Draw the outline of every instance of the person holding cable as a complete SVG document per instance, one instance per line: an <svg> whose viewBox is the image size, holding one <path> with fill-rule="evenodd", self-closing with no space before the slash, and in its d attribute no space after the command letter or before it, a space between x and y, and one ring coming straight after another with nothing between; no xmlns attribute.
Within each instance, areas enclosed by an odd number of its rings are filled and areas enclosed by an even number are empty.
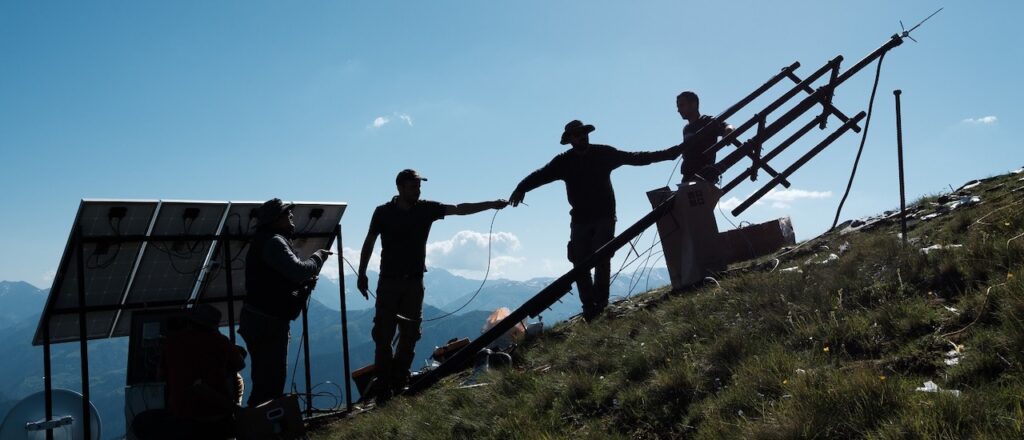
<svg viewBox="0 0 1024 440"><path fill-rule="evenodd" d="M319 272L331 252L326 249L319 249L306 259L302 259L297 256L289 238L295 229L292 211L295 206L274 198L261 205L256 212L258 225L246 255L245 270L246 295L241 312L238 332L245 342L251 358L251 373L252 391L246 404L250 407L281 397L284 392L287 373L287 354L290 335L290 322L299 316L315 286Z"/></svg>
<svg viewBox="0 0 1024 440"><path fill-rule="evenodd" d="M379 235L382 242L379 280L377 285L374 323L371 334L375 344L375 376L373 388L378 405L387 402L393 395L401 393L407 384L414 355L415 345L421 335L420 328L424 293L423 276L425 272L426 245L432 223L449 215L469 215L492 209L499 210L508 205L507 201L499 200L451 205L421 199L421 182L428 180L411 169L405 169L398 173L395 181L398 195L375 209L361 251L356 285L365 298L369 299L367 266ZM397 328L399 342L393 353L391 344Z"/></svg>
<svg viewBox="0 0 1024 440"><path fill-rule="evenodd" d="M541 186L560 180L565 181L566 193L571 209L570 239L568 243L568 260L577 266L615 236L616 207L614 191L611 180L611 172L623 165L639 166L676 159L681 153L681 146L677 145L664 150L651 152L627 152L605 145L591 144L588 135L596 129L593 125L586 125L576 119L565 125L560 144L571 144L571 149L558 154L550 162L526 177L517 185L509 200L513 207L523 202L526 193ZM596 264L592 280L589 270L575 278L582 305L583 317L588 323L595 318L608 306L612 255L608 255Z"/></svg>

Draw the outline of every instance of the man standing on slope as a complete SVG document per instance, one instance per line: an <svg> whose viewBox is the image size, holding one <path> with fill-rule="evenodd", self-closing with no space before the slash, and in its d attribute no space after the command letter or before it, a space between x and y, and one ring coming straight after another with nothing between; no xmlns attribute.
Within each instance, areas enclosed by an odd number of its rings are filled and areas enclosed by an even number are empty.
<svg viewBox="0 0 1024 440"><path fill-rule="evenodd" d="M248 294L243 302L238 332L245 341L251 357L251 369L252 391L248 400L248 406L254 407L266 401L281 397L284 392L287 373L287 355L290 336L290 322L299 316L314 286L321 267L331 252L325 249L316 250L308 259L302 259L297 256L289 238L295 229L293 210L294 206L275 198L266 202L257 209L258 230L251 240L245 263L245 284Z"/></svg>
<svg viewBox="0 0 1024 440"><path fill-rule="evenodd" d="M565 181L567 198L571 208L570 239L568 245L568 259L575 265L580 264L595 251L614 237L616 216L614 191L610 177L612 171L623 165L645 165L677 158L681 152L681 147L677 146L654 152L626 152L604 145L590 144L589 134L595 130L593 125L584 125L580 120L574 120L565 125L561 140L562 145L571 144L572 148L555 156L548 164L530 174L519 183L510 197L510 203L515 206L522 202L527 192L557 180ZM582 305L584 319L589 322L598 316L608 304L611 264L611 254L597 263L592 280L589 271L578 276L576 282Z"/></svg>
<svg viewBox="0 0 1024 440"><path fill-rule="evenodd" d="M359 291L368 299L369 288L366 270L378 236L382 239L380 273L376 294L375 315L372 336L376 346L375 357L375 388L378 403L384 403L394 394L401 392L408 382L410 368L413 362L415 345L421 335L420 328L424 293L423 276L426 271L425 263L426 245L432 223L449 215L468 215L491 209L502 209L509 203L504 200L449 205L420 199L422 181L428 180L411 169L406 169L397 174L396 183L398 194L391 201L377 207L373 213L360 256L357 284ZM397 328L399 337L396 349L393 354L391 344Z"/></svg>
<svg viewBox="0 0 1024 440"><path fill-rule="evenodd" d="M726 136L733 131L733 126L723 122L713 125L714 117L707 115L702 115L699 110L699 98L693 91L684 91L677 96L676 101L677 109L681 117L688 122L683 131L684 143L703 130L699 139L694 139L682 152L683 160L681 171L684 183L701 180L716 184L721 173L716 167L716 152L705 153L705 151L716 143L720 137Z"/></svg>

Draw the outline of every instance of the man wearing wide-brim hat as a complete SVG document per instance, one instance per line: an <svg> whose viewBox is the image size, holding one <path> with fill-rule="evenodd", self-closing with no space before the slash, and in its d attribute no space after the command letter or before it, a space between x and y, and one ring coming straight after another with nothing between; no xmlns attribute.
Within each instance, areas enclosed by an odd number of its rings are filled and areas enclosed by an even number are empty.
<svg viewBox="0 0 1024 440"><path fill-rule="evenodd" d="M373 387L378 405L386 402L392 395L402 393L409 379L409 370L413 362L415 345L421 335L421 320L424 292L423 278L425 271L426 244L432 224L448 215L468 215L491 209L503 209L509 202L500 200L452 205L421 199L421 182L428 180L413 169L405 169L398 173L395 181L398 193L391 201L376 207L360 255L357 283L358 290L368 299L369 289L367 269L377 238L381 236L382 246L379 277L376 291L374 324L371 334L375 344L375 383ZM397 329L398 341L394 351L391 346Z"/></svg>
<svg viewBox="0 0 1024 440"><path fill-rule="evenodd" d="M275 198L264 203L256 210L257 230L250 243L245 262L246 295L241 313L238 333L242 336L250 353L252 391L247 403L251 407L283 395L287 373L287 355L290 321L298 317L314 285L319 272L331 251L324 249L317 250L308 259L302 259L297 256L289 238L295 228L292 211L295 206Z"/></svg>
<svg viewBox="0 0 1024 440"><path fill-rule="evenodd" d="M518 184L508 201L515 207L522 202L528 191L558 180L565 182L568 201L570 205L571 229L568 247L568 259L574 264L580 264L595 251L614 237L616 216L614 192L610 176L612 171L623 165L646 165L679 157L682 148L678 145L664 150L651 152L626 152L606 145L590 144L589 134L595 131L595 127L574 119L565 125L561 138L561 145L570 144L572 148L557 155L547 164L529 175ZM584 318L588 322L598 316L608 304L609 294L611 255L596 265L592 280L589 271L578 276L576 282L582 304Z"/></svg>

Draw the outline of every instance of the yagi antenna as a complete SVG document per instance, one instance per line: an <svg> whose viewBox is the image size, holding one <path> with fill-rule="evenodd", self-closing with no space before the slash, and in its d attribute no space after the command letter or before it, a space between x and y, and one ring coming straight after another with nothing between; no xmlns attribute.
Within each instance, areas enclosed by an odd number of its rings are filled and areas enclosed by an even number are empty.
<svg viewBox="0 0 1024 440"><path fill-rule="evenodd" d="M902 31L900 35L901 38L908 38L916 43L918 41L909 35L924 23L937 14L945 8L940 8L908 30L904 26L902 20L900 20L900 23Z"/></svg>

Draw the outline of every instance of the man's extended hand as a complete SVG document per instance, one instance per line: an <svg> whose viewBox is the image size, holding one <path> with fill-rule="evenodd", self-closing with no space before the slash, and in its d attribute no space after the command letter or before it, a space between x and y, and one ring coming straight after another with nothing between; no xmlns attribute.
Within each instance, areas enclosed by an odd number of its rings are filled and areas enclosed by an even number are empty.
<svg viewBox="0 0 1024 440"><path fill-rule="evenodd" d="M327 260L330 255L332 255L332 251L325 249L319 249L313 253L316 255L322 262Z"/></svg>
<svg viewBox="0 0 1024 440"><path fill-rule="evenodd" d="M490 203L492 203L491 209L500 210L508 206L509 202L506 200L502 199L498 199Z"/></svg>
<svg viewBox="0 0 1024 440"><path fill-rule="evenodd" d="M512 205L513 207L517 207L520 203L522 203L525 197L525 192L517 189L513 192L509 198L508 203Z"/></svg>
<svg viewBox="0 0 1024 440"><path fill-rule="evenodd" d="M357 289L361 292L365 299L369 300L369 289L368 278L365 273L358 274L357 283Z"/></svg>

